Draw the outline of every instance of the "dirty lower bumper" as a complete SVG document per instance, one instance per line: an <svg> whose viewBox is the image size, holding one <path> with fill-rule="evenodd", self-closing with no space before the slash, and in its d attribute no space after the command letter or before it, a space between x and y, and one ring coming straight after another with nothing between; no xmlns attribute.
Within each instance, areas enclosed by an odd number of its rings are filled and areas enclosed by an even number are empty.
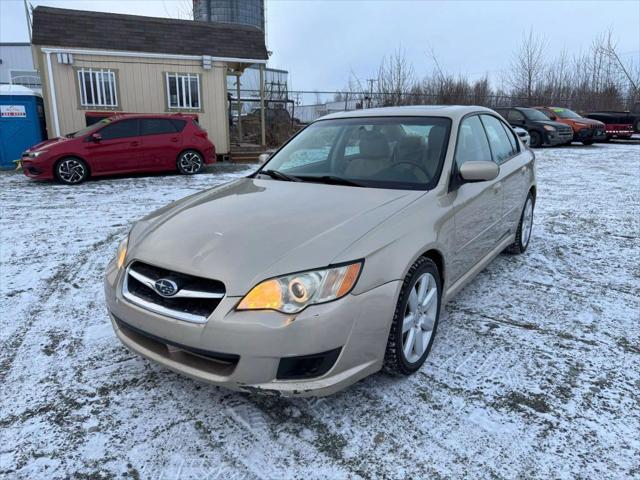
<svg viewBox="0 0 640 480"><path fill-rule="evenodd" d="M271 311L238 312L233 309L239 298L224 298L205 324L197 325L156 314L132 304L121 297L114 286L113 273L105 278L105 293L113 327L120 341L132 351L175 371L195 379L237 390L289 396L319 396L332 394L367 376L381 368L391 321L401 282L391 282L359 295L350 295L337 301L311 307L294 316ZM279 379L282 363L294 358L319 355L335 355L325 373L307 378Z"/></svg>

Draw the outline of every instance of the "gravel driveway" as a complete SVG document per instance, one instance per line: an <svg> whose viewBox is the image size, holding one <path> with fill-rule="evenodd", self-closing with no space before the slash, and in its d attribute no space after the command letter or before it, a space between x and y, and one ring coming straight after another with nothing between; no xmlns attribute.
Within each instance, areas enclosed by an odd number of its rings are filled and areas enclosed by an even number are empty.
<svg viewBox="0 0 640 480"><path fill-rule="evenodd" d="M171 201L250 172L256 166L218 165L211 174L104 179L73 187L34 182L16 173L1 174L0 267L0 478L48 478L276 479L365 478L640 478L640 144L597 145L536 150L539 191L531 247L524 256L501 255L445 308L431 356L419 373L406 379L377 373L336 396L320 399L283 399L235 393L187 379L131 354L117 341L108 322L101 285L103 269L132 221Z"/></svg>

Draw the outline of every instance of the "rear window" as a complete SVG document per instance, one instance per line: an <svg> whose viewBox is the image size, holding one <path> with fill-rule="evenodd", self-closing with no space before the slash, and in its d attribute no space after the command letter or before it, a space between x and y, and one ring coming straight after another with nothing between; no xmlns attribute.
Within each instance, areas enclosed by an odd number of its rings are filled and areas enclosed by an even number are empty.
<svg viewBox="0 0 640 480"><path fill-rule="evenodd" d="M174 127L175 127L176 131L181 132L185 127L187 122L184 120L176 119L172 119L170 120Z"/></svg>
<svg viewBox="0 0 640 480"><path fill-rule="evenodd" d="M176 133L176 128L171 120L167 119L157 118L152 118L148 119L141 119L141 135L150 135L167 134Z"/></svg>

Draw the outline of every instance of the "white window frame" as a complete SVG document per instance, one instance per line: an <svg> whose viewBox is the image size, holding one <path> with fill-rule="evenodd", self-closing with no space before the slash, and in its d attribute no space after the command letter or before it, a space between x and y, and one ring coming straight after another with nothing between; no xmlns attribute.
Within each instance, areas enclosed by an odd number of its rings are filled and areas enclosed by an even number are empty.
<svg viewBox="0 0 640 480"><path fill-rule="evenodd" d="M116 76L114 70L106 69L78 68L77 74L80 102L81 106L90 108L95 107L114 108L118 108L118 101L116 80ZM90 86L89 86L92 96L93 102L88 101L85 79L85 74L89 75ZM108 90L111 101L108 101L107 94Z"/></svg>
<svg viewBox="0 0 640 480"><path fill-rule="evenodd" d="M185 110L202 111L202 104L200 84L200 74L184 73L175 73L165 72L165 77L167 101L167 106L168 110ZM192 94L191 87L191 80L195 78L196 79L197 91L197 106L193 106L191 99ZM172 104L172 98L170 88L170 78L174 78L176 87L176 102ZM182 86L182 96L179 95L179 90L178 86L179 82Z"/></svg>

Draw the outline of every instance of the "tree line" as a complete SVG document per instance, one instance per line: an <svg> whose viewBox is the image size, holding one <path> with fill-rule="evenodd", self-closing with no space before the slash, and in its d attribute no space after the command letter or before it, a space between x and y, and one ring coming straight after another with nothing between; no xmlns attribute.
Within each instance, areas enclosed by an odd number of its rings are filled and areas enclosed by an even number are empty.
<svg viewBox="0 0 640 480"><path fill-rule="evenodd" d="M444 71L440 66L435 52L431 51L432 73L418 79L413 65L406 57L405 52L401 49L381 60L375 78L362 80L353 75L347 88L335 95L334 101L358 100L365 106L393 106L419 104L473 104L493 107L518 105L523 106L544 105L563 106L581 111L630 109L634 102L640 101L640 61L624 61L615 44L613 32L609 30L596 36L586 52L571 55L564 49L551 58L546 40L530 31L524 35L514 51L508 67L499 80L500 86L492 85L487 75L480 79L473 81L463 75L455 75Z"/></svg>

